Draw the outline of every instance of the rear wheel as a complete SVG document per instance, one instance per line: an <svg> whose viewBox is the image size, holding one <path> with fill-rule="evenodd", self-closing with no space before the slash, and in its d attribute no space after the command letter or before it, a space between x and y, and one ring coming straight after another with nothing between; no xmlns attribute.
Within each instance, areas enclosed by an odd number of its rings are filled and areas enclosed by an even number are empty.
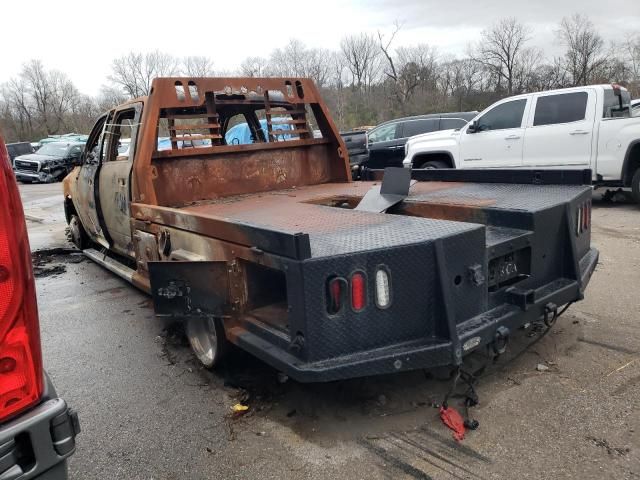
<svg viewBox="0 0 640 480"><path fill-rule="evenodd" d="M70 231L71 239L73 243L78 249L83 250L88 248L90 241L86 232L79 218L76 214L72 214L69 223L69 227Z"/></svg>
<svg viewBox="0 0 640 480"><path fill-rule="evenodd" d="M228 348L228 343L226 339L223 326L220 320L210 317L190 317L185 322L185 331L187 338L194 353L200 362L207 368L212 368L218 364L227 352Z"/></svg>
<svg viewBox="0 0 640 480"><path fill-rule="evenodd" d="M636 202L636 203L640 204L640 168L638 168L635 173L633 177L631 182L632 192L633 197Z"/></svg>
<svg viewBox="0 0 640 480"><path fill-rule="evenodd" d="M443 161L437 160L433 160L431 161L426 162L419 168L428 169L443 169L450 168L448 164Z"/></svg>

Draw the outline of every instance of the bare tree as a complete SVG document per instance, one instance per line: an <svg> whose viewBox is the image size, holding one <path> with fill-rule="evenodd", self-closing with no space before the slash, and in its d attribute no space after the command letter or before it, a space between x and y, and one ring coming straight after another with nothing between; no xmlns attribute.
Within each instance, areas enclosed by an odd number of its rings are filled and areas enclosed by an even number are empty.
<svg viewBox="0 0 640 480"><path fill-rule="evenodd" d="M114 59L112 63L112 73L107 77L112 83L120 88L128 97L133 98L146 95L150 92L151 83L154 78L164 76L176 76L179 72L179 62L174 56L157 51L146 53L147 54L131 52L124 56Z"/></svg>
<svg viewBox="0 0 640 480"><path fill-rule="evenodd" d="M115 86L103 85L96 99L97 106L101 112L107 111L108 110L127 101L129 97L125 94L121 88Z"/></svg>
<svg viewBox="0 0 640 480"><path fill-rule="evenodd" d="M243 60L240 66L240 75L248 77L263 77L267 75L268 62L265 58L261 57L253 56L255 57L248 57Z"/></svg>
<svg viewBox="0 0 640 480"><path fill-rule="evenodd" d="M640 35L628 35L623 45L623 49L626 63L631 76L629 84L629 88L634 96L640 95Z"/></svg>
<svg viewBox="0 0 640 480"><path fill-rule="evenodd" d="M319 87L325 86L328 82L332 68L331 61L331 55L328 50L312 48L307 48L300 40L292 39L288 43L284 48L275 49L270 56L267 70L270 76L283 76L306 77L312 78Z"/></svg>
<svg viewBox="0 0 640 480"><path fill-rule="evenodd" d="M556 34L566 48L565 59L566 65L565 67L570 77L573 85L586 85L591 82L596 71L602 67L606 61L604 40L597 32L592 22L585 16L578 14L568 17L564 17Z"/></svg>
<svg viewBox="0 0 640 480"><path fill-rule="evenodd" d="M489 69L496 77L498 81L498 88L505 82L507 95L513 95L519 66L522 64L527 42L530 38L531 30L512 17L500 20L489 29L482 31L481 40L477 47L475 58Z"/></svg>
<svg viewBox="0 0 640 480"><path fill-rule="evenodd" d="M214 75L213 62L209 57L203 56L187 56L182 61L182 74L189 77L209 77Z"/></svg>
<svg viewBox="0 0 640 480"><path fill-rule="evenodd" d="M365 33L347 36L342 39L340 45L341 51L346 65L352 76L351 86L361 91L364 88L368 89L376 78L380 69L380 50L376 40L372 35Z"/></svg>
<svg viewBox="0 0 640 480"><path fill-rule="evenodd" d="M392 96L395 103L403 112L418 87L422 86L424 91L426 85L435 85L436 50L425 44L421 44L411 47L399 47L395 52L391 52L391 46L395 37L402 27L396 22L395 28L387 40L381 32L378 32L379 46L386 60L386 67L383 72L392 84Z"/></svg>
<svg viewBox="0 0 640 480"><path fill-rule="evenodd" d="M64 73L54 70L46 70L41 61L33 60L24 64L19 76L8 81L1 87L2 111L2 122L8 134L9 139L31 139L35 137L59 133L73 129L75 125L85 124L86 118L82 116L88 111L79 107L89 107L93 100L80 94L68 77ZM93 110L90 115L96 112Z"/></svg>

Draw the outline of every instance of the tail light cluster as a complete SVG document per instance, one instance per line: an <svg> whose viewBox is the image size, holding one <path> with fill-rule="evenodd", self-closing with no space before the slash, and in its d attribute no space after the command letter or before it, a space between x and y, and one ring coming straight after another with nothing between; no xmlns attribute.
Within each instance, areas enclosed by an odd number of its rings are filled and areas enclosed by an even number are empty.
<svg viewBox="0 0 640 480"><path fill-rule="evenodd" d="M327 311L328 315L337 315L348 301L353 312L362 312L367 306L369 302L369 298L367 282L367 275L362 271L355 271L348 279L340 276L330 276L326 283ZM384 309L390 306L391 300L391 284L389 272L385 267L380 266L376 269L374 279L375 284L374 293L374 302L377 308Z"/></svg>
<svg viewBox="0 0 640 480"><path fill-rule="evenodd" d="M591 221L591 200L584 202L577 207L576 214L575 226L576 228L576 235L580 235L590 229Z"/></svg>
<svg viewBox="0 0 640 480"><path fill-rule="evenodd" d="M0 137L0 422L37 403L42 395L43 387L43 374L37 308L29 245L21 203L16 184L9 163L7 152L3 142Z"/></svg>

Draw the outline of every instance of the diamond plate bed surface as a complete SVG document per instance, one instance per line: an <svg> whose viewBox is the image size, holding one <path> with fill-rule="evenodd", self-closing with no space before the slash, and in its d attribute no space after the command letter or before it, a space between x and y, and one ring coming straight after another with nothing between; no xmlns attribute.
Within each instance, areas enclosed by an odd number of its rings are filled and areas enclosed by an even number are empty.
<svg viewBox="0 0 640 480"><path fill-rule="evenodd" d="M257 194L233 196L199 203L180 208L182 212L204 218L213 218L227 222L264 228L292 234L301 232L309 234L312 258L413 244L449 236L482 227L478 224L401 215L364 212L324 205L332 199L352 199L356 204L376 182L354 182L316 185ZM586 187L566 186L545 186L494 184L469 184L453 182L420 182L413 186L405 202L444 205L461 205L473 208L508 209L535 211L555 206L584 191Z"/></svg>
<svg viewBox="0 0 640 480"><path fill-rule="evenodd" d="M431 183L441 183L439 182L420 182L411 189L410 197L405 201L433 204L462 205L473 207L488 207L496 209L521 210L534 212L550 208L563 203L579 194L591 189L591 187L575 185L542 185L459 183L449 182L450 188L435 191L424 187Z"/></svg>
<svg viewBox="0 0 640 480"><path fill-rule="evenodd" d="M225 198L182 208L181 210L202 217L211 217L235 223L271 229L293 234L300 232L309 234L312 257L320 257L413 244L453 235L481 227L475 224L443 220L357 211L311 203L330 198L352 197L361 198L374 183L355 182L350 184L327 184L282 191ZM447 184L437 184L433 188L446 188Z"/></svg>

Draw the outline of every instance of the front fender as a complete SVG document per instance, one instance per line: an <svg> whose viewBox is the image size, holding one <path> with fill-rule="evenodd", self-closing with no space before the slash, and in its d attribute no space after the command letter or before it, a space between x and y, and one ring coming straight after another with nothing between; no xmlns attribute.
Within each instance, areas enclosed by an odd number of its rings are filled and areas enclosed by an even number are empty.
<svg viewBox="0 0 640 480"><path fill-rule="evenodd" d="M415 158L422 155L429 154L447 154L455 161L458 148L458 137L448 137L450 138L427 139L421 140L417 140L408 145L406 158L405 159L404 164L412 165Z"/></svg>

